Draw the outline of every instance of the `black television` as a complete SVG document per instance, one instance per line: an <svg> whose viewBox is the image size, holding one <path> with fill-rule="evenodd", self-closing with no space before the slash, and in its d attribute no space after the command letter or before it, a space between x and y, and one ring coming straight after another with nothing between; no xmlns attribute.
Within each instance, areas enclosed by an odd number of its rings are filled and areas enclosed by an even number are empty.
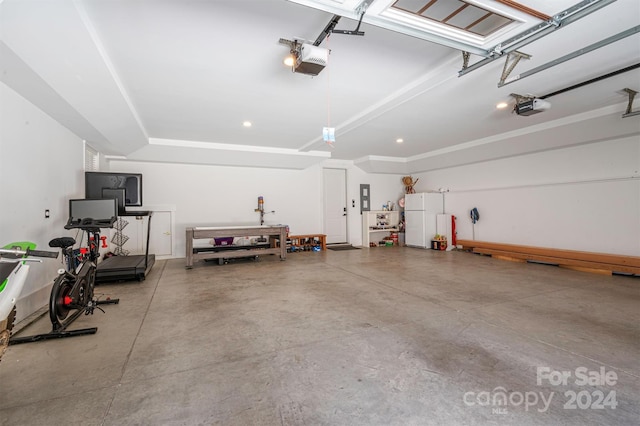
<svg viewBox="0 0 640 426"><path fill-rule="evenodd" d="M143 205L142 200L142 173L106 172L85 172L85 199L92 199L115 198L120 201L122 192L116 190L124 190L124 206L129 207L140 207Z"/></svg>
<svg viewBox="0 0 640 426"><path fill-rule="evenodd" d="M102 188L102 198L104 199L115 198L117 202L118 215L122 215L126 213L125 204L125 189L123 188L114 189L108 188Z"/></svg>

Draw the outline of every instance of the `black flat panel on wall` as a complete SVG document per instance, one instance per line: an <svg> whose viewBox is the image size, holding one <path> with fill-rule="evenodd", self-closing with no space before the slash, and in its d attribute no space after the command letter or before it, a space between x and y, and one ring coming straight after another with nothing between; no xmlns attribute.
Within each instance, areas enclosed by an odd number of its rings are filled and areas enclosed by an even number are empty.
<svg viewBox="0 0 640 426"><path fill-rule="evenodd" d="M361 212L366 211L370 211L370 184L360 184L360 200Z"/></svg>
<svg viewBox="0 0 640 426"><path fill-rule="evenodd" d="M90 199L99 199L103 198L103 190L108 189L113 190L120 189L124 189L124 205L128 207L131 206L140 207L143 205L142 200L142 173L99 172L85 172L85 198ZM112 194L109 198L113 198Z"/></svg>

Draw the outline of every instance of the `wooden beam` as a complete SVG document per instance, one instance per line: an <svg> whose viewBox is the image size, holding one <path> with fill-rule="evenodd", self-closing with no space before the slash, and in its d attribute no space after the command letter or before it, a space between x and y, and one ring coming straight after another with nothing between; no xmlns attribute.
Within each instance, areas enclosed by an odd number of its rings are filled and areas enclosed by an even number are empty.
<svg viewBox="0 0 640 426"><path fill-rule="evenodd" d="M526 259L522 259L509 256L499 255L492 255L491 257L501 260L503 260L518 263L527 263Z"/></svg>
<svg viewBox="0 0 640 426"><path fill-rule="evenodd" d="M530 15L544 21L548 21L552 18L550 16L536 10L528 7L515 1L509 0L495 0L498 2L515 9L519 11Z"/></svg>
<svg viewBox="0 0 640 426"><path fill-rule="evenodd" d="M504 252L527 254L543 256L566 259L571 259L589 262L640 268L640 257L635 256L619 255L600 253L569 250L538 247L509 244L497 243L469 240L458 240L457 244L469 249L478 248L497 250Z"/></svg>
<svg viewBox="0 0 640 426"><path fill-rule="evenodd" d="M562 268L584 272L594 273L604 275L612 275L612 271L604 270L599 269L585 268L574 266L563 265L559 265L560 268Z"/></svg>
<svg viewBox="0 0 640 426"><path fill-rule="evenodd" d="M634 267L622 265L617 265L606 263L563 258L564 257L546 256L535 254L513 252L477 247L472 249L473 253L488 255L500 259L504 258L519 259L526 261L540 262L559 266L579 268L582 270L590 269L594 270L614 272L628 274L640 274L640 267Z"/></svg>

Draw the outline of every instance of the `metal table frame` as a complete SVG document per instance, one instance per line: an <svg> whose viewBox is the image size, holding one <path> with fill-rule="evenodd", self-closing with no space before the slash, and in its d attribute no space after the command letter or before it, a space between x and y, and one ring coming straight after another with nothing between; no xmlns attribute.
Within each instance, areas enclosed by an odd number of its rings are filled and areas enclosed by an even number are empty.
<svg viewBox="0 0 640 426"><path fill-rule="evenodd" d="M251 246L238 246L238 250L227 250L216 252L208 251L198 252L194 252L193 240L226 237L266 236L272 241L277 238L281 241L286 241L287 225L266 225L264 226L222 226L200 227L192 227L186 228L186 268L191 270L194 260L229 258L233 258L264 255L267 254L279 254L281 260L286 260L286 244L280 244L279 248L272 243L269 248L251 248Z"/></svg>

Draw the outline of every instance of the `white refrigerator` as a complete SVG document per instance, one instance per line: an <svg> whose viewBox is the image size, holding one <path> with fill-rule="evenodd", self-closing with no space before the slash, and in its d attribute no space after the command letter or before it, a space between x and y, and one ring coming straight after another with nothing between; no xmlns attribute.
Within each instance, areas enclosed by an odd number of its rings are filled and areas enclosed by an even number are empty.
<svg viewBox="0 0 640 426"><path fill-rule="evenodd" d="M430 248L432 239L437 233L437 214L444 214L444 197L442 193L415 193L415 194L405 194L405 243L407 246L423 248Z"/></svg>

